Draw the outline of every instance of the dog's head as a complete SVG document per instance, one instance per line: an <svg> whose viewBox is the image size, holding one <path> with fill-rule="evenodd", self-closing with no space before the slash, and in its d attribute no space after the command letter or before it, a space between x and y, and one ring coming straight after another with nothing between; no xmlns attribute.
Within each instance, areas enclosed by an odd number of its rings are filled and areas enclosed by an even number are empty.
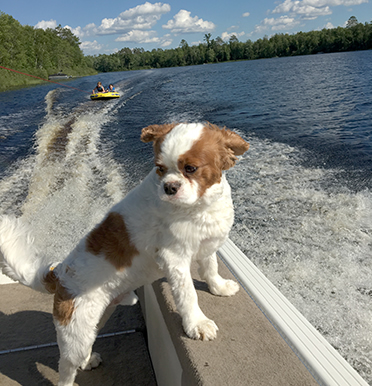
<svg viewBox="0 0 372 386"><path fill-rule="evenodd" d="M160 178L160 186L159 195L162 200L181 205L191 205L198 201L211 187L221 182L222 171L230 168L235 165L238 155L242 155L249 148L249 144L237 134L229 130L221 129L211 124L190 123L192 124L172 124L148 126L142 130L141 141L146 142L153 141L155 156L156 171Z"/></svg>

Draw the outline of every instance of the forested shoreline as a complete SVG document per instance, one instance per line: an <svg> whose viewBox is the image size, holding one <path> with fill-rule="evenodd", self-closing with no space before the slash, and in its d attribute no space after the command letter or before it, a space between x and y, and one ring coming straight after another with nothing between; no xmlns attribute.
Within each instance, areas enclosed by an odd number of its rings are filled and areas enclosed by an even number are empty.
<svg viewBox="0 0 372 386"><path fill-rule="evenodd" d="M181 41L179 47L172 49L155 49L146 52L143 48L128 49L124 48L117 52L110 55L87 56L90 65L100 72L123 71L137 69L172 67L241 60L250 60L277 57L351 51L372 49L372 22L363 24L358 22L355 17L350 17L346 27L340 27L318 31L300 32L292 35L286 34L276 34L269 38L265 37L253 42L249 40L241 43L234 34L227 43L220 38L211 39L211 34L205 34L204 42L198 45L189 46L185 39Z"/></svg>
<svg viewBox="0 0 372 386"><path fill-rule="evenodd" d="M219 37L213 39L210 33L204 35L203 43L191 46L183 39L177 48L171 49L154 49L150 51L146 51L142 48L131 49L126 47L112 54L102 54L94 56L84 56L80 46L79 38L74 35L70 29L59 26L54 29L49 28L45 30L26 25L23 26L11 16L0 11L0 66L9 68L46 79L49 75L61 71L72 76L82 76L91 75L97 72L107 72L195 65L242 60L250 60L266 58L372 49L372 22L361 24L353 15L348 21L346 27L340 27L307 32L299 32L295 34L276 34L270 37L265 36L253 42L249 40L242 42L233 34L227 43ZM0 68L2 80L0 84L0 91L41 81L16 73Z"/></svg>
<svg viewBox="0 0 372 386"><path fill-rule="evenodd" d="M54 29L48 29L44 30L27 25L23 26L11 16L0 11L0 65L12 69L39 77L47 79L50 74L56 73L61 71L72 76L79 76L90 75L96 73L94 69L88 65L87 59L80 48L80 43L78 38L67 28L63 28L59 26ZM13 87L17 87L40 82L40 80L0 68L1 79L0 86L0 92Z"/></svg>

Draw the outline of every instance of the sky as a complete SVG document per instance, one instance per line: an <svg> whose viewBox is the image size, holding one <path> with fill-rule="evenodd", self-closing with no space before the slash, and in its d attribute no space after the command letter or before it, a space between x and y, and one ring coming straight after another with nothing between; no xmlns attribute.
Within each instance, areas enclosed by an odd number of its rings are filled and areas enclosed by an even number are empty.
<svg viewBox="0 0 372 386"><path fill-rule="evenodd" d="M228 1L196 0L160 2L139 0L66 0L62 1L48 0L0 0L0 11L10 15L24 25L28 25L38 28L54 28L59 25L70 29L80 40L82 49L85 55L111 54L125 47L133 48L138 47L150 51L157 48L166 49L178 47L183 39L190 45L197 45L204 41L205 35L211 33L211 39L220 37L227 42L233 34L243 43L249 39L254 41L265 36L269 37L278 33L294 34L300 31L306 32L326 28L344 27L349 17L354 16L362 23L372 22L372 0L232 0Z"/></svg>

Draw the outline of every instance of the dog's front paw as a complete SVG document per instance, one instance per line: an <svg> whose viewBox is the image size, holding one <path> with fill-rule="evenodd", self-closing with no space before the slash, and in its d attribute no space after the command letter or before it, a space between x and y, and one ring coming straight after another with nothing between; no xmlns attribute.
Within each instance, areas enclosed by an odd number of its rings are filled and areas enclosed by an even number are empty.
<svg viewBox="0 0 372 386"><path fill-rule="evenodd" d="M81 366L82 370L90 370L95 368L99 366L99 365L102 361L100 354L95 352L92 352L92 353L89 360L86 364Z"/></svg>
<svg viewBox="0 0 372 386"><path fill-rule="evenodd" d="M224 280L223 278L223 280L213 284L213 285L208 286L212 294L220 296L226 296L226 297L234 295L239 291L239 284L232 280Z"/></svg>
<svg viewBox="0 0 372 386"><path fill-rule="evenodd" d="M197 324L191 323L185 327L185 331L188 336L193 339L206 341L215 339L217 335L218 328L214 321L207 318L199 320Z"/></svg>

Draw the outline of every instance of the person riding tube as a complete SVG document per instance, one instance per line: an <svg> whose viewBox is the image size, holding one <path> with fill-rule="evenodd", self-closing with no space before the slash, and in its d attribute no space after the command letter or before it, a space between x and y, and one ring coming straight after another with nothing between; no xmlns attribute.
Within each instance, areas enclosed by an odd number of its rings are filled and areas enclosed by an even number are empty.
<svg viewBox="0 0 372 386"><path fill-rule="evenodd" d="M95 92L100 93L105 93L105 88L103 87L101 82L98 82L96 87L93 90L93 95Z"/></svg>
<svg viewBox="0 0 372 386"><path fill-rule="evenodd" d="M107 88L106 92L111 92L115 91L115 86L114 88L113 84L110 84L108 90Z"/></svg>

